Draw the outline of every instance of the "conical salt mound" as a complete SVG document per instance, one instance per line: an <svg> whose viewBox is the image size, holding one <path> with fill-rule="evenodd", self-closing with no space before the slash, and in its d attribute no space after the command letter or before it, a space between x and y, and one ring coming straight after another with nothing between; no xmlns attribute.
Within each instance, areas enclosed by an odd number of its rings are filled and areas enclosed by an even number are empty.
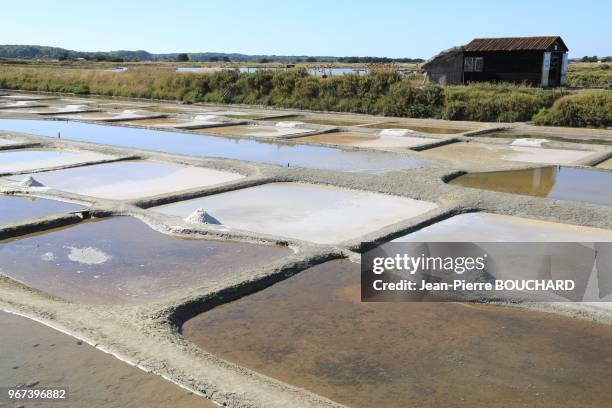
<svg viewBox="0 0 612 408"><path fill-rule="evenodd" d="M198 208L190 215L184 220L188 222L196 224L221 224L221 222L209 214L202 208Z"/></svg>
<svg viewBox="0 0 612 408"><path fill-rule="evenodd" d="M43 187L44 185L36 180L31 176L29 176L20 181L19 184L20 186L27 187Z"/></svg>

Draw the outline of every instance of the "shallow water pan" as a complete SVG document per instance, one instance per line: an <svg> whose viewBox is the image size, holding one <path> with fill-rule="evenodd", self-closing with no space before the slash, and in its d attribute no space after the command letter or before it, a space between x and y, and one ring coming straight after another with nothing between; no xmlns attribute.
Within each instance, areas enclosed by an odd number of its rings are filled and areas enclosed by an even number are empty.
<svg viewBox="0 0 612 408"><path fill-rule="evenodd" d="M204 286L211 286L222 280L281 258L293 252L287 248L223 241L196 239L180 239L155 231L142 222L131 217L117 217L109 219L85 221L76 225L0 242L0 272L28 285L72 302L92 304L129 304L144 303L162 299Z"/></svg>
<svg viewBox="0 0 612 408"><path fill-rule="evenodd" d="M451 180L449 184L481 189L555 199L577 201L603 205L612 205L612 172L556 166L530 169L491 172L469 173Z"/></svg>
<svg viewBox="0 0 612 408"><path fill-rule="evenodd" d="M612 330L610 326L553 315L492 306L448 302L390 303L360 303L360 266L346 261L332 261L306 270L269 288L206 312L186 322L182 329L184 336L205 350L229 361L354 407L486 407L530 406L536 398L538 406L548 407L571 406L605 406L609 400L609 374L612 367L608 357L612 354Z"/></svg>

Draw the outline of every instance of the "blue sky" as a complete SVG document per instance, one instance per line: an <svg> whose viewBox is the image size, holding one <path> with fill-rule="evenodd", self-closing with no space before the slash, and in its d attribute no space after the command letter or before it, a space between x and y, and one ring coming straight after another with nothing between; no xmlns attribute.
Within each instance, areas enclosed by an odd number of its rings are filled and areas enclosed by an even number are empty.
<svg viewBox="0 0 612 408"><path fill-rule="evenodd" d="M164 1L70 0L46 1L21 0L1 2L0 43L48 45L86 51L103 51L121 49L144 49L151 52L235 52L253 54L417 57L428 58L442 49L467 42L474 37L499 36L561 35L570 49L570 56L597 55L612 55L612 25L609 20L612 10L612 1L519 0L499 2L488 0L401 1L397 0L311 0L293 1L266 0Z"/></svg>

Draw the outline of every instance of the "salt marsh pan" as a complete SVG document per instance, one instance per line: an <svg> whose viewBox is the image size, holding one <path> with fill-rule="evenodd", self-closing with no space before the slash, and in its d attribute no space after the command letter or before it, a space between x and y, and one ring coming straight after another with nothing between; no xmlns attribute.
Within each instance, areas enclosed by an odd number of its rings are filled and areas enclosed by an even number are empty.
<svg viewBox="0 0 612 408"><path fill-rule="evenodd" d="M529 219L519 217L487 213L469 213L455 216L394 240L396 242L515 242L612 242L612 230L594 228Z"/></svg>
<svg viewBox="0 0 612 408"><path fill-rule="evenodd" d="M612 172L587 169L554 166L530 169L489 172L469 173L452 180L450 183L462 186L489 190L556 199L578 201L606 205L612 205Z"/></svg>
<svg viewBox="0 0 612 408"><path fill-rule="evenodd" d="M459 142L427 150L421 152L423 156L448 162L456 166L469 165L473 166L480 165L484 162L489 162L492 166L495 162L504 161L549 164L569 164L588 157L594 153L593 151L557 149L491 144Z"/></svg>
<svg viewBox="0 0 612 408"><path fill-rule="evenodd" d="M237 180L245 176L218 170L141 161L126 161L59 170L31 174L34 178L45 186L69 192L95 197L110 199L131 199L145 197L192 188L212 185ZM12 180L20 180L28 175L22 176L11 176Z"/></svg>
<svg viewBox="0 0 612 408"><path fill-rule="evenodd" d="M154 208L155 211L184 218L191 214L198 208L202 208L225 225L244 230L322 243L336 243L355 238L409 218L417 216L436 208L436 204L402 197L362 191L343 189L330 186L295 183L273 183L171 204Z"/></svg>
<svg viewBox="0 0 612 408"><path fill-rule="evenodd" d="M98 153L80 151L40 150L26 150L0 151L0 173L10 173L52 168L64 166L68 166L116 159L116 157Z"/></svg>

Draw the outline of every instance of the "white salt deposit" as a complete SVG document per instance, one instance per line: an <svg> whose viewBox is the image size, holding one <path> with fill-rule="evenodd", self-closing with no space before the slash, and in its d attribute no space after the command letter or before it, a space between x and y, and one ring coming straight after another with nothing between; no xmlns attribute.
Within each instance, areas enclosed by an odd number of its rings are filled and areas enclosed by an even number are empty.
<svg viewBox="0 0 612 408"><path fill-rule="evenodd" d="M131 118L134 117L141 117L150 116L151 114L150 112L139 110L125 110L116 116L121 117Z"/></svg>
<svg viewBox="0 0 612 408"><path fill-rule="evenodd" d="M32 107L42 107L46 106L34 101L15 101L17 102L13 102L6 104L1 105L0 107L4 109L5 108L11 108Z"/></svg>
<svg viewBox="0 0 612 408"><path fill-rule="evenodd" d="M548 140L546 139L529 139L524 138L520 139L516 139L510 144L514 146L536 147L542 147L542 144L548 142Z"/></svg>
<svg viewBox="0 0 612 408"><path fill-rule="evenodd" d="M97 248L91 247L77 248L79 247L65 247L70 250L68 257L71 261L87 265L98 265L106 262L111 259L111 256Z"/></svg>
<svg viewBox="0 0 612 408"><path fill-rule="evenodd" d="M196 115L194 119L195 122L202 121L200 122L204 122L221 123L227 122L231 121L222 116L216 115Z"/></svg>
<svg viewBox="0 0 612 408"><path fill-rule="evenodd" d="M277 127L292 128L296 128L302 126L300 125L304 125L304 122L296 121L289 121L287 122L277 122L276 125Z"/></svg>
<svg viewBox="0 0 612 408"><path fill-rule="evenodd" d="M185 221L195 224L221 224L218 220L209 214L202 208L197 208L192 214L185 218Z"/></svg>
<svg viewBox="0 0 612 408"><path fill-rule="evenodd" d="M411 133L414 133L414 131L409 129L384 129L380 131L379 135L384 136L405 136Z"/></svg>
<svg viewBox="0 0 612 408"><path fill-rule="evenodd" d="M49 262L51 261L55 261L56 259L56 258L53 252L47 252L43 254L40 257L41 260Z"/></svg>
<svg viewBox="0 0 612 408"><path fill-rule="evenodd" d="M67 105L65 106L56 108L57 112L69 112L87 109L89 107L86 105Z"/></svg>
<svg viewBox="0 0 612 408"><path fill-rule="evenodd" d="M14 140L4 139L0 138L0 146L9 146L22 143L24 142Z"/></svg>
<svg viewBox="0 0 612 408"><path fill-rule="evenodd" d="M10 100L29 101L45 100L54 99L59 99L56 97L47 96L41 95L20 94L16 94L14 95L5 95L0 97L1 98Z"/></svg>
<svg viewBox="0 0 612 408"><path fill-rule="evenodd" d="M225 111L215 111L214 113L218 115L222 115L241 116L246 116L251 114L247 112L237 111L227 110Z"/></svg>

